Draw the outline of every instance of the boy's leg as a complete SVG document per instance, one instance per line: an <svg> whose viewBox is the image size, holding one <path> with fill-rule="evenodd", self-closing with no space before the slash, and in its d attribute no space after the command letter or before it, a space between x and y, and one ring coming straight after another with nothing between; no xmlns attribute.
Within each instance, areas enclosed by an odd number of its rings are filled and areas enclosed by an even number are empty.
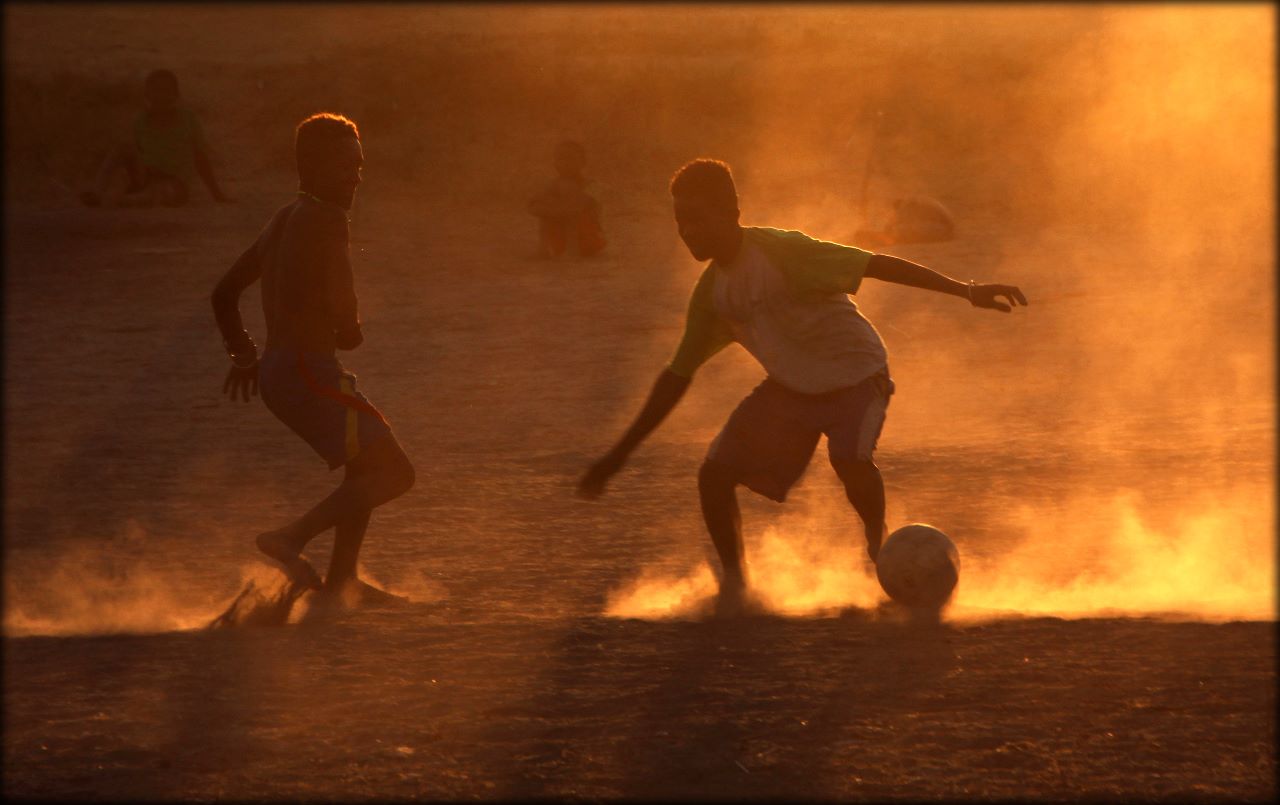
<svg viewBox="0 0 1280 805"><path fill-rule="evenodd" d="M804 422L804 400L767 378L738 405L711 446L699 473L700 502L705 523L718 553L723 571L721 582L722 594L743 591L747 582L740 512L736 498L736 487L740 484L777 502L783 502L789 490L804 472L821 432Z"/></svg>
<svg viewBox="0 0 1280 805"><path fill-rule="evenodd" d="M884 423L889 399L893 392L893 385L886 372L869 378L831 399L832 423L827 430L830 463L844 486L847 498L863 521L868 554L874 563L887 530L885 523L885 495L882 475L873 460L873 453Z"/></svg>
<svg viewBox="0 0 1280 805"><path fill-rule="evenodd" d="M843 484L848 499L863 522L869 558L875 561L887 529L885 523L885 495L882 477L876 465L870 461L845 460L832 458L832 465Z"/></svg>
<svg viewBox="0 0 1280 805"><path fill-rule="evenodd" d="M698 481L701 509L704 521L720 561L722 571L720 582L722 592L740 592L746 588L745 572L743 564L744 552L741 528L741 517L736 495L736 482L731 471L711 461L704 461L699 473Z"/></svg>
<svg viewBox="0 0 1280 805"><path fill-rule="evenodd" d="M100 206L104 200L112 196L115 177L122 171L126 174L126 193L141 186L136 150L129 144L120 144L111 149L102 161L96 174L91 188L81 193L80 200L87 206Z"/></svg>
<svg viewBox="0 0 1280 805"><path fill-rule="evenodd" d="M185 205L189 199L189 192L186 182L175 177L164 174L153 177L152 181L156 184L156 201L163 206L176 207Z"/></svg>
<svg viewBox="0 0 1280 805"><path fill-rule="evenodd" d="M606 242L599 217L599 204L591 198L579 217L577 224L578 247L580 256L588 257L599 253L604 249Z"/></svg>
<svg viewBox="0 0 1280 805"><path fill-rule="evenodd" d="M358 578L357 571L359 554L372 510L366 509L339 518L335 526L335 540L329 568L323 584L323 589L327 595L348 605L361 606L392 606L405 604L409 599L376 588Z"/></svg>
<svg viewBox="0 0 1280 805"><path fill-rule="evenodd" d="M118 198L117 205L121 207L143 207L164 206L175 207L184 205L190 196L186 183L176 177L142 166L132 174L135 178L131 182L131 188Z"/></svg>
<svg viewBox="0 0 1280 805"><path fill-rule="evenodd" d="M548 257L557 256L565 252L568 244L568 226L563 220L549 217L540 217L539 222L539 229L540 241L539 252L541 256Z"/></svg>
<svg viewBox="0 0 1280 805"><path fill-rule="evenodd" d="M286 564L290 563L315 536L342 523L346 523L344 545L354 545L347 550L351 555L350 565L353 573L364 529L359 523L359 517L363 513L365 525L372 509L399 496L410 489L414 482L414 469L393 434L389 433L363 449L347 463L343 482L336 490L293 523L283 528L261 534L257 538L258 547L270 556ZM335 540L335 559L339 552L339 544Z"/></svg>
<svg viewBox="0 0 1280 805"><path fill-rule="evenodd" d="M335 524L335 540L329 568L325 578L325 587L332 591L339 591L348 581L355 580L358 556L372 511L371 509L360 509L341 515Z"/></svg>
<svg viewBox="0 0 1280 805"><path fill-rule="evenodd" d="M116 201L116 205L123 208L147 208L157 206L158 200L158 188L154 185L147 185L138 190L122 194Z"/></svg>

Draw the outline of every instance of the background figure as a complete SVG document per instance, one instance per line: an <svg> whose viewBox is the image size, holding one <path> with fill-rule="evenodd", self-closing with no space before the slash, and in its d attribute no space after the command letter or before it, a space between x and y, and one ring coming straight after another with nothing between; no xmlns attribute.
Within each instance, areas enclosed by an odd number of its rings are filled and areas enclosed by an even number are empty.
<svg viewBox="0 0 1280 805"><path fill-rule="evenodd" d="M108 154L99 169L92 189L84 191L80 197L85 205L95 207L110 199L115 205L128 207L177 206L185 204L189 197L188 184L193 164L214 200L221 202L230 202L214 178L202 129L197 116L189 109L178 106L179 93L176 75L168 70L154 70L146 77L144 88L146 108L135 120L132 143L118 145ZM119 190L121 172L127 181Z"/></svg>
<svg viewBox="0 0 1280 805"><path fill-rule="evenodd" d="M600 221L600 203L585 191L586 181L583 174L586 162L584 146L576 141L563 141L556 146L554 153L554 164L557 176L529 202L528 209L539 221L539 247L535 257L548 258L565 253L571 243L575 245L579 256L589 256L599 253L606 245Z"/></svg>
<svg viewBox="0 0 1280 805"><path fill-rule="evenodd" d="M938 200L922 196L893 199L891 212L881 229L862 229L854 236L858 241L870 245L885 245L901 243L917 243L945 241L955 237L954 217Z"/></svg>

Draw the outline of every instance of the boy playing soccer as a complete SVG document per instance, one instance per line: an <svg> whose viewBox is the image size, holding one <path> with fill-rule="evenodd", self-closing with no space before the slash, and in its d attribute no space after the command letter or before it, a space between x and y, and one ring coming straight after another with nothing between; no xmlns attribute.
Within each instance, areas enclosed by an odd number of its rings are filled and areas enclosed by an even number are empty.
<svg viewBox="0 0 1280 805"><path fill-rule="evenodd" d="M826 433L830 460L864 526L868 553L873 562L886 532L884 486L872 457L893 388L882 338L849 297L866 277L959 296L977 307L1006 311L1027 301L1014 286L960 282L903 259L812 238L800 232L740 225L737 194L728 165L716 160L697 159L680 168L670 185L678 233L696 260L711 260L696 284L688 308L685 333L671 362L660 374L640 413L615 447L590 467L578 484L581 497L597 498L631 453L679 402L697 368L733 340L741 344L766 368L767 378L741 402L709 449L698 478L702 514L720 560L720 602L730 609L740 606L748 589L736 490L739 483L780 503L805 470L820 436Z"/></svg>
<svg viewBox="0 0 1280 805"><path fill-rule="evenodd" d="M344 370L334 351L354 349L363 342L349 256L347 214L360 181L363 154L356 125L345 117L325 113L306 118L296 129L296 155L300 189L296 200L277 211L257 239L218 283L211 301L232 364L223 391L247 402L260 386L263 400L271 412L304 440L333 468L345 467L345 478L336 490L293 523L257 536L258 549L282 564L294 580L322 586L300 552L311 539L329 528L335 528L335 543L323 590L362 603L387 603L390 596L356 579L358 555L372 509L405 493L414 483L414 470L382 414L355 387L355 377ZM265 349L259 359L255 343L243 327L238 308L239 294L260 277L267 330Z"/></svg>

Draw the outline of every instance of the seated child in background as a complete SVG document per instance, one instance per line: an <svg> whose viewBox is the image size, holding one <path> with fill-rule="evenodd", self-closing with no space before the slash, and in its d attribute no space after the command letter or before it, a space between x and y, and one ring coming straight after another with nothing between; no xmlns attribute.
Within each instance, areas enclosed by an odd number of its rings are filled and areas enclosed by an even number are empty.
<svg viewBox="0 0 1280 805"><path fill-rule="evenodd" d="M606 246L600 222L600 204L585 192L586 181L583 174L586 162L584 146L574 141L563 141L555 147L554 160L557 177L529 202L528 209L539 221L539 249L535 256L539 258L549 258L565 253L572 243L580 256L590 256L598 253Z"/></svg>
<svg viewBox="0 0 1280 805"><path fill-rule="evenodd" d="M179 96L177 77L169 70L155 70L146 77L144 88L147 108L135 120L132 143L119 145L109 153L99 169L93 188L80 194L80 199L87 206L98 207L106 197L119 206L148 207L157 205L178 206L185 204L189 197L188 184L192 166L196 169L213 198L221 203L231 201L220 189L213 175L201 126L195 113L177 105ZM123 170L128 182L121 191L117 177Z"/></svg>
<svg viewBox="0 0 1280 805"><path fill-rule="evenodd" d="M895 199L892 203L892 212L880 230L867 229L861 230L854 236L857 241L865 245L886 245L902 243L920 243L946 241L955 237L954 219L948 210L939 202L931 198L917 196Z"/></svg>

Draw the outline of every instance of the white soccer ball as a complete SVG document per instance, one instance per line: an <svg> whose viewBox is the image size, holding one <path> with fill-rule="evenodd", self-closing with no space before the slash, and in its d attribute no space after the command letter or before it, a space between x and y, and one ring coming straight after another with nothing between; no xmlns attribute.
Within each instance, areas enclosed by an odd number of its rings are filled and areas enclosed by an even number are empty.
<svg viewBox="0 0 1280 805"><path fill-rule="evenodd" d="M876 560L877 577L884 591L895 601L911 607L941 608L950 598L958 581L960 564L958 551L953 543L943 532L929 525L917 523L905 526L891 533L881 547Z"/></svg>

